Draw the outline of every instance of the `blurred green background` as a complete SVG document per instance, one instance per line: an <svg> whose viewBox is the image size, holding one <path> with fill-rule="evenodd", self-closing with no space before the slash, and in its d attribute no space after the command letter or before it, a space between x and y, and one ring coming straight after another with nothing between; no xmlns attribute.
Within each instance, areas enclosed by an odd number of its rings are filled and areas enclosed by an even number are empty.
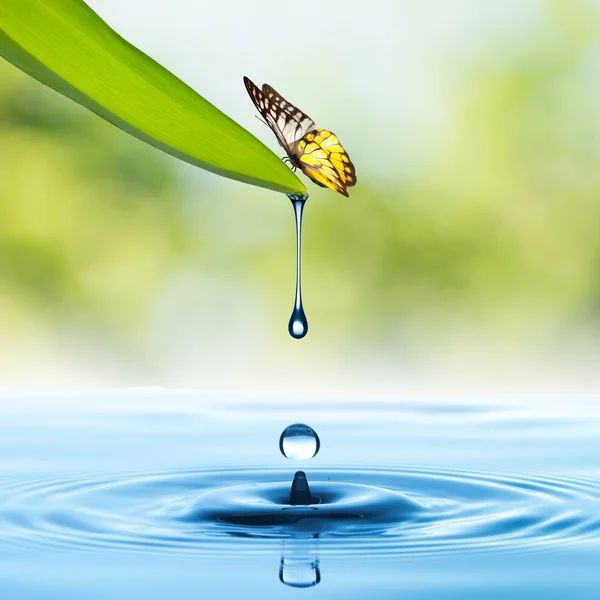
<svg viewBox="0 0 600 600"><path fill-rule="evenodd" d="M257 121L241 80L243 74L269 83L343 140L357 167L358 183L349 200L312 185L305 216L304 255L305 304L310 325L308 337L296 342L286 334L295 281L293 210L285 196L208 175L140 143L2 62L0 75L0 385L161 385L345 394L457 391L590 392L598 390L600 312L600 3L592 0L559 0L480 3L472 0L349 3L343 17L316 0L282 12L276 0L262 0L255 6L229 0L202 12L194 1L88 1L117 30L274 148L276 138ZM325 46L336 49L327 60L309 58Z"/></svg>

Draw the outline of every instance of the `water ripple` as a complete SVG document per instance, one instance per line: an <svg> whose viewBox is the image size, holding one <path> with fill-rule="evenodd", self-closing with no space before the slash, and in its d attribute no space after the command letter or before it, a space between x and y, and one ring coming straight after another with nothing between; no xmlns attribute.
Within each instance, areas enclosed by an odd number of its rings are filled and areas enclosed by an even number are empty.
<svg viewBox="0 0 600 600"><path fill-rule="evenodd" d="M319 540L320 553L378 555L456 552L484 548L510 549L586 543L600 540L600 517L596 516L600 493L600 481L591 478L532 475L501 475L457 470L363 467L336 469L315 469L308 472L312 493L320 503L308 506L290 506L287 502L292 474L289 470L265 468L204 469L155 473L131 473L58 481L12 481L0 488L0 539L14 547L45 547L75 550L127 550L212 555L270 552L284 540Z"/></svg>

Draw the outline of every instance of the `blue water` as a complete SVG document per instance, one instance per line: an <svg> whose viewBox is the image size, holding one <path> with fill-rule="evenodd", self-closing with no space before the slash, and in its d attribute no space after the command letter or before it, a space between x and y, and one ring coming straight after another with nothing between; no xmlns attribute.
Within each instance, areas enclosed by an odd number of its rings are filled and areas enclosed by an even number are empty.
<svg viewBox="0 0 600 600"><path fill-rule="evenodd" d="M0 406L0 598L208 598L212 599L312 597L325 598L600 598L600 420L595 406L574 408L571 401L508 404L290 400L212 393L140 390L133 392L22 392L3 397ZM282 429L294 422L307 423L318 432L322 445L316 458L292 462L281 455L278 445ZM290 483L299 468L306 472L316 505L289 506Z"/></svg>

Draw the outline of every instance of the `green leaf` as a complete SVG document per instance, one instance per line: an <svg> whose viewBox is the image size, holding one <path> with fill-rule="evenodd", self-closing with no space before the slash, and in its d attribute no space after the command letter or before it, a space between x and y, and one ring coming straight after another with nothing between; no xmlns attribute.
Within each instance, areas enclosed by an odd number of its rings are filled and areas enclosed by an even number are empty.
<svg viewBox="0 0 600 600"><path fill-rule="evenodd" d="M280 159L260 141L159 64L123 39L81 0L0 0L0 55L31 76L89 109L130 134L180 159L223 176L285 193L306 194L305 186ZM240 93L245 93L240 76Z"/></svg>

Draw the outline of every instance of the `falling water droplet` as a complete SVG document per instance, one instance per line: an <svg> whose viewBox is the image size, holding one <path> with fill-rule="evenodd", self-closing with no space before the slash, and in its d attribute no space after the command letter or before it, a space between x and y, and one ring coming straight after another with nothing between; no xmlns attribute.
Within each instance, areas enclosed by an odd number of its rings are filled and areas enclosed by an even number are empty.
<svg viewBox="0 0 600 600"><path fill-rule="evenodd" d="M288 196L292 202L295 214L297 250L296 273L296 290L294 307L289 321L288 328L290 335L296 339L300 339L304 337L308 330L308 322L303 307L301 283L301 246L302 224L303 209L308 195L303 196L290 194Z"/></svg>
<svg viewBox="0 0 600 600"><path fill-rule="evenodd" d="M316 432L310 427L304 424L297 423L289 426L282 432L279 442L279 447L282 454L287 458L295 460L304 460L312 458L319 452L320 446L320 441Z"/></svg>

